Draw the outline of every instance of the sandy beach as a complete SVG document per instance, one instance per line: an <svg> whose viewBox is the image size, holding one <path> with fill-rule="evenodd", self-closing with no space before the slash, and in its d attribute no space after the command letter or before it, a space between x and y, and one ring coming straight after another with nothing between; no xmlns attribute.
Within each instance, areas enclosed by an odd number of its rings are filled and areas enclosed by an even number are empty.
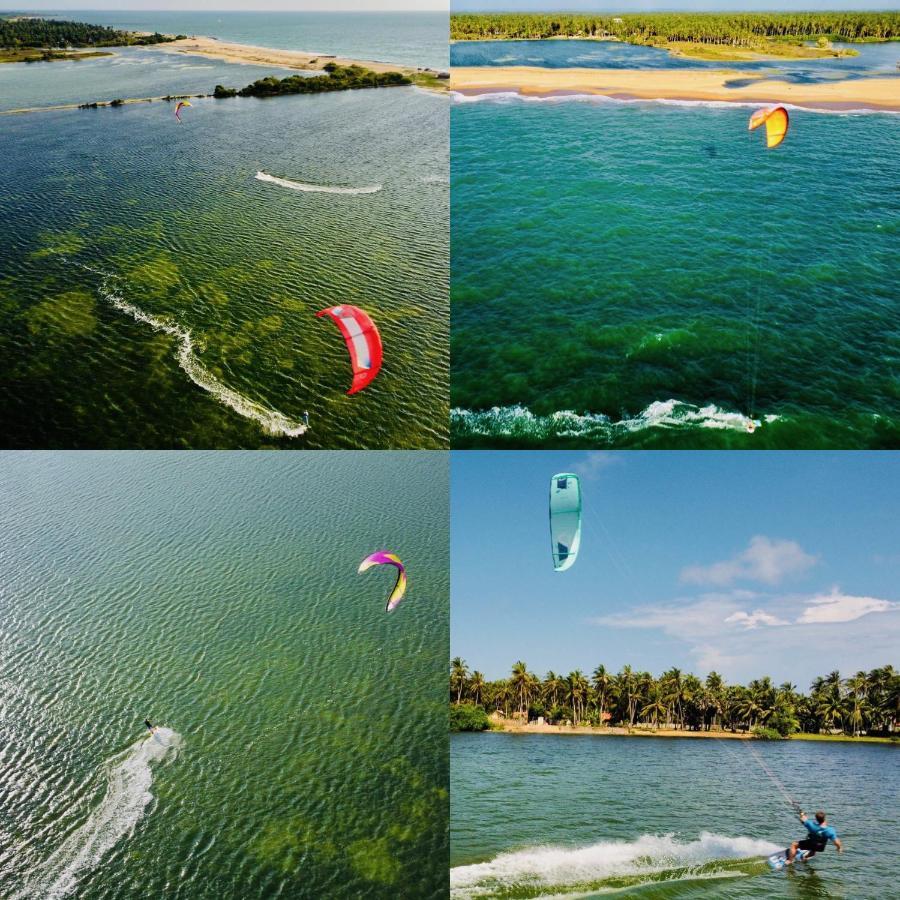
<svg viewBox="0 0 900 900"><path fill-rule="evenodd" d="M556 734L581 734L660 737L718 738L729 739L746 739L753 738L752 734L745 733L694 731L670 729L628 728L612 726L594 727L587 725L557 725L533 722L526 724L514 719L503 719L491 716L492 727L496 730L500 730L509 733Z"/></svg>
<svg viewBox="0 0 900 900"><path fill-rule="evenodd" d="M711 731L698 731L670 728L627 727L609 726L596 727L588 725L556 725L545 723L531 722L526 724L516 719L506 719L493 714L490 718L492 730L518 734L550 734L565 735L569 734L611 736L656 737L739 740L750 740L756 738L752 732ZM895 743L890 737L875 737L865 736L851 737L841 734L818 734L798 733L790 736L790 740L854 743Z"/></svg>
<svg viewBox="0 0 900 900"><path fill-rule="evenodd" d="M244 44L224 42L208 37L192 37L183 40L157 45L157 49L164 52L206 56L231 62L308 70L322 70L328 62L344 66L357 64L376 72L400 71L406 74L413 74L419 71L434 71L384 62L367 60L353 60L335 56L297 51L280 50Z"/></svg>
<svg viewBox="0 0 900 900"><path fill-rule="evenodd" d="M779 102L815 108L866 108L900 111L900 78L867 78L815 84L794 84L766 78L758 72L745 72L731 69L711 70L632 70L575 68L551 69L532 67L454 67L451 71L450 89L467 94L512 91L529 96L549 96L565 94L593 94L619 99L654 99L767 103ZM739 87L728 87L730 82L746 80L756 82Z"/></svg>

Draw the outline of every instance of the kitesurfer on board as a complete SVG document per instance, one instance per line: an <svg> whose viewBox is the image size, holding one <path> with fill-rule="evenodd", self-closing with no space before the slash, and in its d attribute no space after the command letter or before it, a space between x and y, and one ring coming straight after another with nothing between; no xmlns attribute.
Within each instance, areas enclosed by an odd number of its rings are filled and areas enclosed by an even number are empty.
<svg viewBox="0 0 900 900"><path fill-rule="evenodd" d="M156 733L157 727L151 724L149 720L145 719L144 723L147 728L151 734L151 735Z"/></svg>
<svg viewBox="0 0 900 900"><path fill-rule="evenodd" d="M842 844L835 829L827 823L825 812L820 810L815 813L815 821L808 818L801 809L799 816L801 822L805 827L808 833L808 838L793 842L787 853L787 862L792 863L799 850L807 851L802 859L807 859L825 850L829 841L833 842L838 851L842 853Z"/></svg>
<svg viewBox="0 0 900 900"><path fill-rule="evenodd" d="M302 416L304 427L308 428L309 424L309 415L308 411L303 411Z"/></svg>

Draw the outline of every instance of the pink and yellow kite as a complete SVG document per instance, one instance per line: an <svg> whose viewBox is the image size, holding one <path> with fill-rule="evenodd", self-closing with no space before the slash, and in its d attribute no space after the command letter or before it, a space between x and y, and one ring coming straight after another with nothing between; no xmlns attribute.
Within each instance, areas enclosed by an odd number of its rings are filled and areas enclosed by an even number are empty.
<svg viewBox="0 0 900 900"><path fill-rule="evenodd" d="M390 565L398 569L398 576L394 587L387 601L386 612L392 612L400 602L405 592L407 585L407 579L404 565L396 554L386 551L380 551L372 554L363 560L357 572L361 573L373 566L380 565Z"/></svg>

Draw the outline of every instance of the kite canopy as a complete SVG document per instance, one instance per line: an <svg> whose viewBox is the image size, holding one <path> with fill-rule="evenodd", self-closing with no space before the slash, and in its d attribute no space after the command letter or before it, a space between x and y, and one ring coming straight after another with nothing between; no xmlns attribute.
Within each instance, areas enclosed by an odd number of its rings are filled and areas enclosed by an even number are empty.
<svg viewBox="0 0 900 900"><path fill-rule="evenodd" d="M175 112L175 116L180 123L181 119L181 109L186 107L190 107L193 105L187 101L179 101L176 105Z"/></svg>
<svg viewBox="0 0 900 900"><path fill-rule="evenodd" d="M354 380L346 394L351 395L361 390L370 384L378 374L382 363L382 344L378 330L367 313L355 306L345 304L322 310L317 313L317 317L328 316L337 324L345 340L350 354Z"/></svg>
<svg viewBox="0 0 900 900"><path fill-rule="evenodd" d="M365 558L359 566L358 573L362 573L374 565L390 565L395 567L398 571L396 583L388 599L385 612L390 612L399 604L406 590L407 582L405 567L397 555L387 551L379 551Z"/></svg>
<svg viewBox="0 0 900 900"><path fill-rule="evenodd" d="M551 543L554 570L563 572L574 564L580 546L582 501L579 480L577 474L561 473L553 476L550 487L550 500L549 504Z"/></svg>
<svg viewBox="0 0 900 900"><path fill-rule="evenodd" d="M789 118L787 110L782 106L777 106L756 110L750 117L748 129L752 131L764 124L766 128L767 148L771 149L777 147L784 139L787 133L789 125Z"/></svg>

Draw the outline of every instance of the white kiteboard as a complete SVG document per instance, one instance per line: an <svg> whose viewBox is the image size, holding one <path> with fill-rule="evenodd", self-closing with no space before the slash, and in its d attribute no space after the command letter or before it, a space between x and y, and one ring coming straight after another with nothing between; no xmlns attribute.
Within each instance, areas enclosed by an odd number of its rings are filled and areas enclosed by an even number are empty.
<svg viewBox="0 0 900 900"><path fill-rule="evenodd" d="M787 858L788 854L788 850L782 850L768 857L768 864L772 870L779 871L786 867L789 863ZM794 862L804 861L808 855L808 851L799 848L794 858Z"/></svg>

